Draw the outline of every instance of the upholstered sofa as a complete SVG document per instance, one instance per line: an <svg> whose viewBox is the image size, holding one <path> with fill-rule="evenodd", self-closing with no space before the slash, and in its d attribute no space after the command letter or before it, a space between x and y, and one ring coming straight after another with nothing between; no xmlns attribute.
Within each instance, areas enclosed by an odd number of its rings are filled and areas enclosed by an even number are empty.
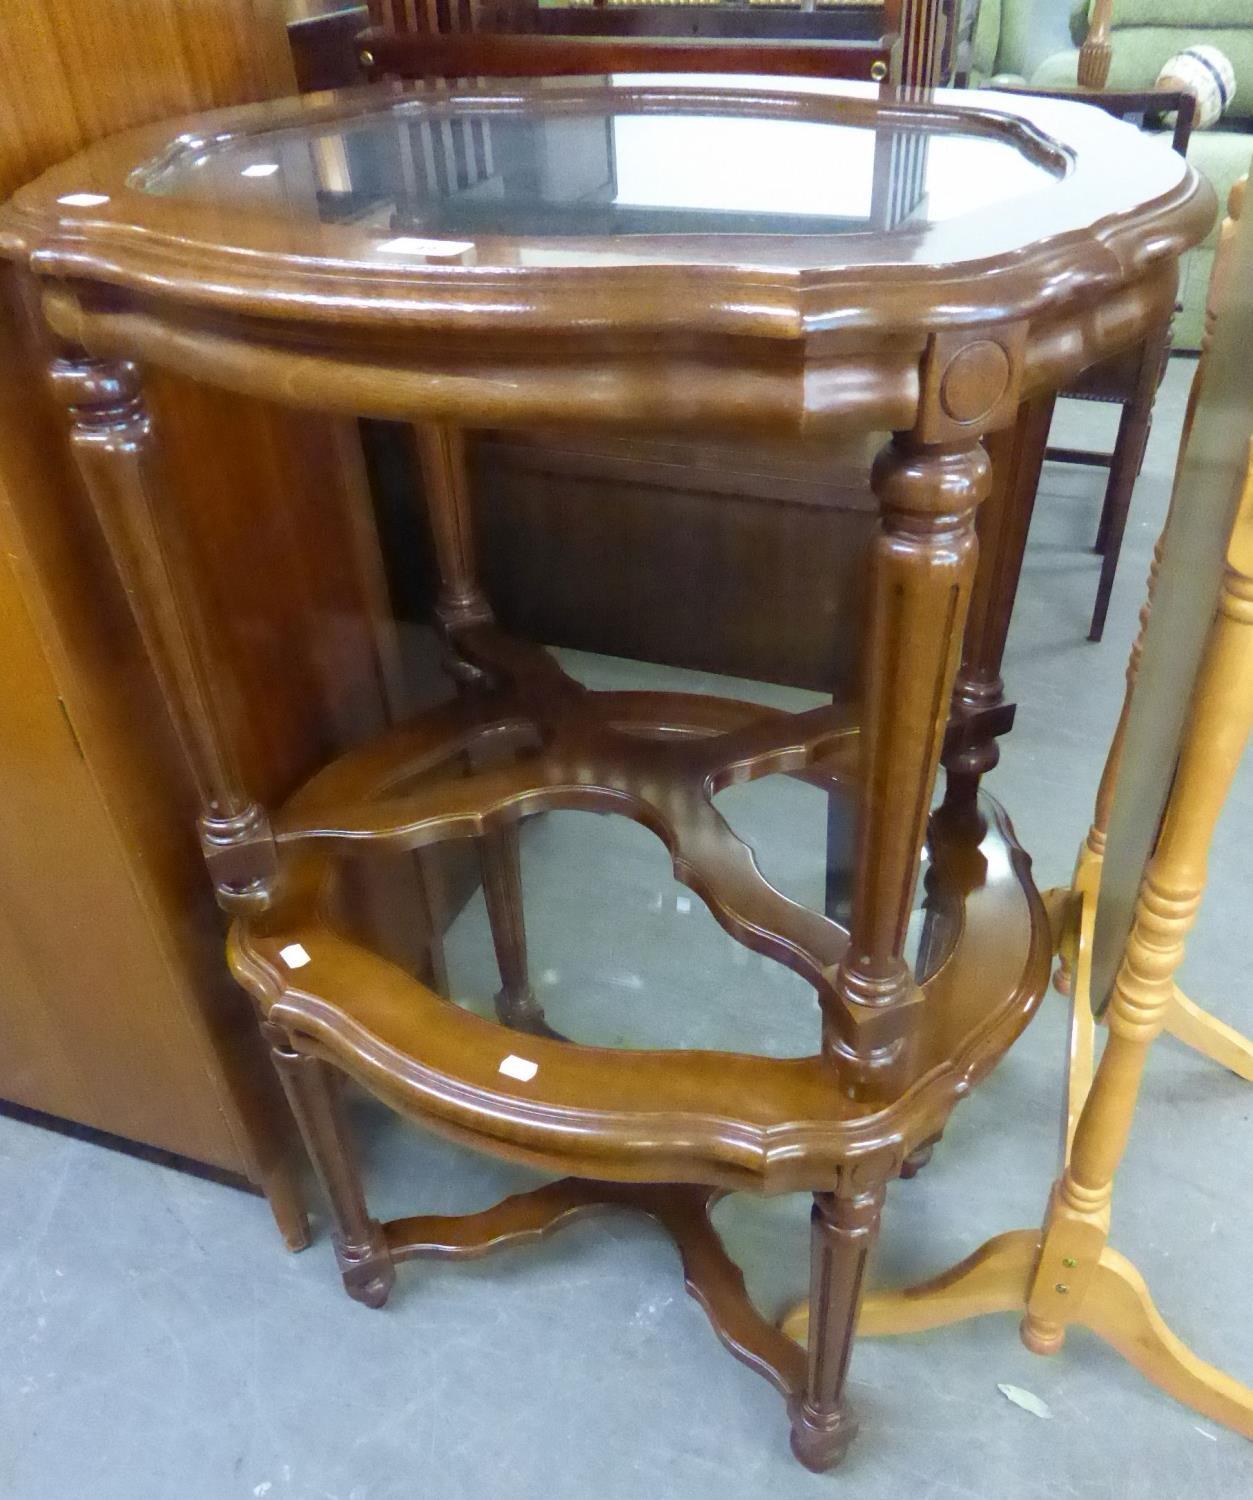
<svg viewBox="0 0 1253 1500"><path fill-rule="evenodd" d="M1232 61L1237 90L1230 107L1217 127L1193 132L1188 159L1212 181L1222 203L1233 184L1248 171L1253 153L1253 0L1113 0L1109 26L1110 58L1107 86L1120 90L1152 87L1165 61L1187 46L1203 43L1217 47ZM1043 14L1040 0L982 0L973 30L970 61L972 80L986 84L1001 81L1028 82L1041 88L1076 85L1080 48L1087 34L1093 0L1080 0L1070 18L1070 45L1038 61ZM1175 349L1196 349L1203 329L1205 297L1217 239L1217 224L1209 238L1186 257L1181 267L1181 310L1174 327Z"/></svg>

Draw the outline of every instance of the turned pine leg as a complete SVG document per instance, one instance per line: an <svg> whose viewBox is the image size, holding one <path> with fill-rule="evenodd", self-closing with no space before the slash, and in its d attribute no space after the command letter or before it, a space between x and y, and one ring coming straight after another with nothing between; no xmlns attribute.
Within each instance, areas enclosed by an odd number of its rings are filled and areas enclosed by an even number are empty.
<svg viewBox="0 0 1253 1500"><path fill-rule="evenodd" d="M1114 1177L1125 1150L1142 1075L1151 1045L1161 1031L1174 1001L1176 972L1202 896L1209 843L1253 722L1253 501L1253 480L1249 481L1236 525L1219 607L1194 689L1191 713L1162 830L1141 886L1134 920L1107 1014L1110 1035L1074 1135L1070 1158L1052 1195L1040 1256L1023 1325L1023 1341L1039 1352L1051 1352L1061 1345L1068 1322L1099 1323L1099 1310L1084 1313L1106 1244ZM1170 1362L1163 1357L1160 1373L1148 1372L1171 1391Z"/></svg>
<svg viewBox="0 0 1253 1500"><path fill-rule="evenodd" d="M885 1187L882 1179L859 1185L855 1168L837 1193L815 1193L811 1217L811 1274L806 1383L803 1394L791 1402L791 1447L802 1464L814 1471L828 1470L842 1459L858 1427L844 1400L844 1389L854 1340L866 1262L878 1231Z"/></svg>
<svg viewBox="0 0 1253 1500"><path fill-rule="evenodd" d="M1092 820L1072 878L1072 890L1080 905L1072 933L1080 951L1086 943L1089 958L1101 870L1135 687L1162 560L1164 541L1170 522L1170 513L1154 548L1147 583L1145 601L1140 610L1137 634L1129 654L1120 713L1100 778ZM1054 984L1060 993L1074 996L1077 1005L1087 1006L1090 996L1076 993L1074 967L1078 953L1074 944L1061 946ZM1076 1099L1080 1108L1091 1077L1090 1066L1082 1080L1072 1079L1070 1114L1077 1119Z"/></svg>
<svg viewBox="0 0 1253 1500"><path fill-rule="evenodd" d="M381 1225L369 1215L348 1124L344 1116L338 1083L328 1065L316 1057L298 1052L279 1028L266 1027L276 1068L311 1161L328 1200L334 1223L333 1242L347 1295L375 1309L385 1304L394 1282L394 1269Z"/></svg>
<svg viewBox="0 0 1253 1500"><path fill-rule="evenodd" d="M1253 1041L1235 1029L1201 1008L1176 988L1165 1019L1165 1030L1177 1039L1247 1081L1253 1081Z"/></svg>
<svg viewBox="0 0 1253 1500"><path fill-rule="evenodd" d="M449 654L451 670L464 690L482 690L489 686L485 676L458 647L461 631L493 623L493 613L479 582L464 434L447 423L423 423L414 428L440 577L440 588L435 614ZM478 842L485 897L502 984L496 1005L498 1015L504 1023L525 1030L544 1030L544 1019L529 982L517 829L513 826L484 835Z"/></svg>

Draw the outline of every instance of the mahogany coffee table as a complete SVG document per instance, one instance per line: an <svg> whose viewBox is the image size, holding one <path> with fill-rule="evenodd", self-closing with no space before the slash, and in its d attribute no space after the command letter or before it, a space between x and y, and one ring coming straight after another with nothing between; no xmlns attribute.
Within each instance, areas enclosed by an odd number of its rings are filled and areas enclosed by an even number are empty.
<svg viewBox="0 0 1253 1500"><path fill-rule="evenodd" d="M687 1281L725 1344L788 1398L796 1456L819 1469L841 1457L855 1428L842 1395L864 1270L888 1180L919 1161L956 1103L1019 1035L1045 990L1054 938L1004 811L978 787L1009 719L998 672L1052 395L1085 367L1139 341L1171 316L1179 255L1209 229L1214 197L1180 159L1101 111L1072 103L967 92L907 103L872 87L627 78L359 91L211 115L134 132L85 153L18 194L0 219L0 249L38 281L76 454L162 683L201 794L200 836L220 903L232 916L230 964L250 994L334 1214L338 1257L349 1294L374 1307L389 1295L396 1263L418 1255L473 1256L609 1204L651 1213L679 1242ZM695 694L588 691L540 648L500 633L476 573L462 434L468 428L582 424L621 429L843 438L872 428L890 432L870 475L882 519L870 554L861 702L793 714ZM450 701L329 764L282 807L259 807L239 769L218 645L204 626L180 547L176 474L165 493L141 383L146 365L275 402L414 423L442 581L437 614L457 692ZM520 821L559 808L619 814L655 834L686 884L734 941L797 973L816 997L811 1039L783 1057L742 1048L589 1046L556 1034L527 974L517 847ZM343 872L353 862L458 840L477 841L502 981L497 1016L474 1014L369 949L344 917ZM334 1084L342 1072L433 1131L563 1178L479 1215L377 1221L369 1215ZM786 775L845 799L856 822L848 924L773 887L714 800L729 787ZM706 1213L730 1190L814 1194L809 1350L756 1312ZM944 803L929 816L940 758L949 773ZM925 844L923 918L911 925Z"/></svg>

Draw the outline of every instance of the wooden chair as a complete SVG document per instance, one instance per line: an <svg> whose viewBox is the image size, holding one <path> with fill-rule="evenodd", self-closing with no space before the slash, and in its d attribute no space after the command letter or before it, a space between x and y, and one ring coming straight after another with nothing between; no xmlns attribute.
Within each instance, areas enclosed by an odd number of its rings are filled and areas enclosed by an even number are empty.
<svg viewBox="0 0 1253 1500"><path fill-rule="evenodd" d="M792 75L878 81L891 80L918 87L933 87L951 71L956 0L894 0L856 6L726 0L700 5L643 0L541 6L537 0L370 0L371 27L358 38L360 63L371 76L429 77L578 75L617 72L778 72Z"/></svg>
<svg viewBox="0 0 1253 1500"><path fill-rule="evenodd" d="M1111 452L1051 445L1045 456L1055 462L1103 467L1109 470L1094 547L1102 561L1088 639L1097 643L1102 638L1135 483L1141 469L1151 425L1155 394L1164 373L1170 345L1169 325L1165 325L1152 337L1114 359L1096 364L1061 395L1069 398L1115 404L1121 407L1118 430ZM1025 92L1088 102L1119 118L1141 125L1152 119L1174 113L1175 121L1171 145L1178 154L1186 156L1196 110L1195 96L1184 90L1160 89L1132 91L1031 89Z"/></svg>
<svg viewBox="0 0 1253 1500"><path fill-rule="evenodd" d="M997 1312L1020 1312L1022 1341L1035 1353L1055 1354L1074 1324L1096 1333L1163 1390L1200 1413L1253 1439L1253 1389L1198 1358L1166 1327L1136 1267L1109 1245L1110 1205L1151 1046L1164 1029L1242 1077L1253 1080L1253 1042L1199 1008L1180 991L1175 978L1203 893L1208 847L1253 725L1253 414L1247 378L1247 347L1253 336L1253 232L1235 233L1244 189L1233 195L1210 296L1209 332L1194 382L1170 515L1155 554L1140 634L1131 652L1122 711L1070 892L1051 893L1062 957L1059 987L1072 996L1071 1038L1062 1165L1042 1226L1001 1233L951 1269L920 1286L866 1295L859 1331L864 1335L911 1333ZM1109 1025L1109 1038L1094 1075L1094 1012ZM808 1312L803 1304L783 1319L785 1330L804 1337ZM1216 332L1212 313L1224 308Z"/></svg>

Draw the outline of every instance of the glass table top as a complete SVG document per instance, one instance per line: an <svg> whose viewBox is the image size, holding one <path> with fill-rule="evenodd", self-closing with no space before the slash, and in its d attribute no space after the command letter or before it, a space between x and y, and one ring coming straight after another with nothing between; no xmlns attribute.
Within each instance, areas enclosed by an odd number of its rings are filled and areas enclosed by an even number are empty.
<svg viewBox="0 0 1253 1500"><path fill-rule="evenodd" d="M1065 160L999 133L931 114L877 118L863 110L855 124L827 118L773 116L745 98L700 98L700 89L678 88L671 81L650 98L592 85L581 95L565 87L516 108L418 92L394 97L347 117L206 139L183 137L161 160L135 172L131 185L146 193L302 222L349 225L378 238L378 252L454 258L482 237L560 238L677 235L842 235L925 227L1031 193L1065 175Z"/></svg>
<svg viewBox="0 0 1253 1500"><path fill-rule="evenodd" d="M557 809L524 818L517 832L529 978L546 1025L572 1042L613 1049L707 1049L782 1058L811 1056L819 1047L822 1021L817 990L803 975L737 941L723 928L699 894L676 878L670 853L655 833L626 816ZM807 773L772 773L719 790L712 803L733 835L749 847L764 879L790 901L847 928L851 913L857 790ZM443 945L444 974L435 983L443 998L493 1020L501 981L473 840L454 838L424 849L421 866L436 888L452 895ZM705 692L710 684L732 683L737 697L796 710L824 701L814 693L567 653L562 665L598 688L649 683ZM930 853L924 850L907 930L905 958L921 982L936 973L954 950L961 917L949 894L928 888ZM355 922L350 905L337 909L336 922L369 947L370 933ZM412 955L388 953L417 979L430 981ZM456 773L457 764L447 760L416 779ZM407 785L389 782L389 795ZM535 752L518 749L521 762Z"/></svg>
<svg viewBox="0 0 1253 1500"><path fill-rule="evenodd" d="M675 879L667 850L651 832L627 818L574 811L550 811L523 821L519 841L530 980L547 1025L569 1040L604 1048L708 1049L777 1057L811 1056L820 1045L821 1017L816 990L803 976L737 942L722 928L697 894ZM853 798L786 775L773 775L723 791L715 804L735 833L751 845L763 875L790 899L847 925L851 893ZM478 887L453 920L444 937L445 997L489 1019L501 984L483 892ZM955 929L949 908L935 904L928 913L924 859L908 931L906 958L921 979L931 975L951 949ZM470 844L460 841L430 848L423 857L454 888L458 861L473 869Z"/></svg>

